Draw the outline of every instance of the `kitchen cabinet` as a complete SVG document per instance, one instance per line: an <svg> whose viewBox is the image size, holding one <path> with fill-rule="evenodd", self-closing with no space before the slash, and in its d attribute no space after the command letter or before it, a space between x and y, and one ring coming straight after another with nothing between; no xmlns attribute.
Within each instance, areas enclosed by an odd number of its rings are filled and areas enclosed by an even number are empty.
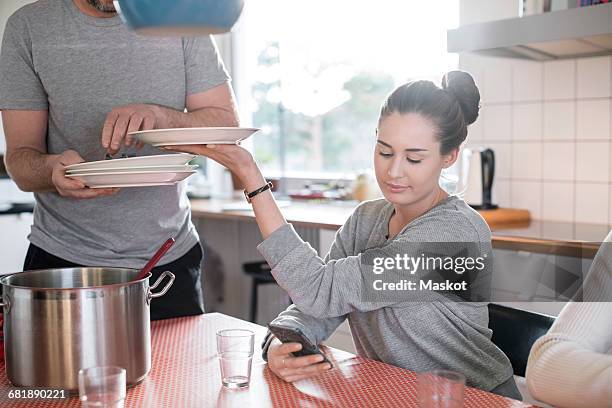
<svg viewBox="0 0 612 408"><path fill-rule="evenodd" d="M495 249L492 289L493 302L511 307L556 316L566 303L566 298L560 294L567 293L574 293L582 285L592 263L593 259L555 254L547 254L513 250Z"/></svg>

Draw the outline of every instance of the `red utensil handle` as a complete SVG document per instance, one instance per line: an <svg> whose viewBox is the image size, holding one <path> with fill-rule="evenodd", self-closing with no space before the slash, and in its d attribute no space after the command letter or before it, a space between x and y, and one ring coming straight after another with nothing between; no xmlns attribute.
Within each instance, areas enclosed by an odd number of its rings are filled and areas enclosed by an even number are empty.
<svg viewBox="0 0 612 408"><path fill-rule="evenodd" d="M147 273L149 273L158 262L168 250L175 242L174 238L169 238L158 250L147 264L143 268L139 273L135 280L139 280L145 277Z"/></svg>

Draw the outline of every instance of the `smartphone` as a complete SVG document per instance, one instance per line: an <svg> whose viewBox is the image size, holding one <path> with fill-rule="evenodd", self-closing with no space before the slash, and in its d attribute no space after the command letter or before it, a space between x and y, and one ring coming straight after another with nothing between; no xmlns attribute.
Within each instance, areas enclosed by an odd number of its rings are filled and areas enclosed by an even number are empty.
<svg viewBox="0 0 612 408"><path fill-rule="evenodd" d="M292 328L272 323L268 325L269 330L283 343L289 343L294 342L302 344L302 349L291 353L296 357L317 354L321 355L325 359L321 362L332 364L325 355L316 345L312 344L299 328Z"/></svg>

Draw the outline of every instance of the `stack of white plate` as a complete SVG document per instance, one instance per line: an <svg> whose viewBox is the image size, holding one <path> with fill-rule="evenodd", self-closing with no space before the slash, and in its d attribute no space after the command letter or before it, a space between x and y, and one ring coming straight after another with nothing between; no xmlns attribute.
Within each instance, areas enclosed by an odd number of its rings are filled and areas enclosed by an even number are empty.
<svg viewBox="0 0 612 408"><path fill-rule="evenodd" d="M196 156L188 154L171 154L104 160L74 164L66 167L66 176L81 181L90 188L133 187L142 187L166 185L173 185L185 179L195 173L198 166L187 164Z"/></svg>
<svg viewBox="0 0 612 408"><path fill-rule="evenodd" d="M187 145L222 144L238 144L253 134L259 131L259 129L253 128L227 127L201 127L199 128L187 128L159 129L133 132L129 133L142 142L156 146Z"/></svg>

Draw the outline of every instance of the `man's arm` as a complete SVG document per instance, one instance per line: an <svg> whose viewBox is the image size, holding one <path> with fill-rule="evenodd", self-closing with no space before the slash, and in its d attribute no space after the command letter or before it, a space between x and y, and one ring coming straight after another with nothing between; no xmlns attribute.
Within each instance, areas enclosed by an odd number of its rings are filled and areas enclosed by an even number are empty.
<svg viewBox="0 0 612 408"><path fill-rule="evenodd" d="M69 150L60 154L47 154L46 145L46 139L48 111L44 110L35 111L19 110L3 110L2 116L4 131L6 139L6 152L5 161L6 167L11 177L21 190L31 192L56 192L64 196L75 198L92 198L116 193L117 189L88 189L79 181L65 177L65 166L71 164L82 162L83 160L75 151Z"/></svg>
<svg viewBox="0 0 612 408"><path fill-rule="evenodd" d="M235 127L239 126L239 122L235 99L232 89L228 82L207 91L190 95L186 99L187 112L181 112L167 108L163 108L163 115L166 120L166 128L197 127Z"/></svg>
<svg viewBox="0 0 612 408"><path fill-rule="evenodd" d="M235 100L231 86L227 82L208 90L187 96L186 101L187 113L163 106L148 104L127 105L113 109L108 115L103 128L102 137L102 145L113 154L120 150L121 145L130 146L134 143L133 137L126 134L134 131L143 130L174 128L203 127L237 127L239 123Z"/></svg>
<svg viewBox="0 0 612 408"><path fill-rule="evenodd" d="M53 166L59 156L46 154L45 139L47 128L48 111L32 111L8 110L2 112L3 125L6 138L7 148L5 159L6 168L11 177L21 190L28 191L44 192L56 190L50 178Z"/></svg>

